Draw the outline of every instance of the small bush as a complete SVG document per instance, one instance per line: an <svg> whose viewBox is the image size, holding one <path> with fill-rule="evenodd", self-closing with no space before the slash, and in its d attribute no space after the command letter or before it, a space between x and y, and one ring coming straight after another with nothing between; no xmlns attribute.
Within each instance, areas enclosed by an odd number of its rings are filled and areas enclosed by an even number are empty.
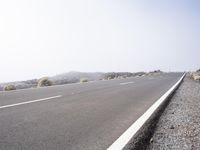
<svg viewBox="0 0 200 150"><path fill-rule="evenodd" d="M16 90L16 87L13 85L7 85L5 86L4 86L3 90L5 91Z"/></svg>
<svg viewBox="0 0 200 150"><path fill-rule="evenodd" d="M192 78L197 81L200 81L200 72L193 72L190 74L191 78Z"/></svg>
<svg viewBox="0 0 200 150"><path fill-rule="evenodd" d="M50 86L52 85L52 81L50 81L48 77L44 77L40 79L39 79L37 87L41 87Z"/></svg>
<svg viewBox="0 0 200 150"><path fill-rule="evenodd" d="M200 81L200 75L195 76L193 78L195 79L193 80Z"/></svg>
<svg viewBox="0 0 200 150"><path fill-rule="evenodd" d="M148 75L159 75L163 73L161 70L156 70L149 72Z"/></svg>
<svg viewBox="0 0 200 150"><path fill-rule="evenodd" d="M88 82L88 79L83 78L81 79L80 80L81 83Z"/></svg>
<svg viewBox="0 0 200 150"><path fill-rule="evenodd" d="M136 75L136 73L126 72L109 72L104 74L104 79L106 80L115 79L123 77L123 78L132 77Z"/></svg>

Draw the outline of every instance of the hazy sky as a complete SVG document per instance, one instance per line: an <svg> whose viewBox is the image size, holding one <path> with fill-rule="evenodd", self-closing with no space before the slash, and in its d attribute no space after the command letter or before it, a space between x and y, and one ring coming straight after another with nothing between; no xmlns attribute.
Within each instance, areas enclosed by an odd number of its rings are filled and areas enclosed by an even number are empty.
<svg viewBox="0 0 200 150"><path fill-rule="evenodd" d="M160 69L166 71L172 71L195 70L200 67L200 0L0 0L0 82L19 80L23 80L53 75L74 70L88 72L100 71L104 72L109 71L128 71L132 72L139 71L147 71L155 69Z"/></svg>

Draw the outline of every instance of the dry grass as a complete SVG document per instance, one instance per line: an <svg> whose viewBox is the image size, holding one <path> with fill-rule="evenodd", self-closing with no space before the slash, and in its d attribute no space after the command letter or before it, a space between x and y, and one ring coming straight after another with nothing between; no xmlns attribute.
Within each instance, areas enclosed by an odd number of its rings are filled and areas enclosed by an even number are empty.
<svg viewBox="0 0 200 150"><path fill-rule="evenodd" d="M196 72L194 72L190 73L191 78L197 81L200 81L200 72L198 71Z"/></svg>
<svg viewBox="0 0 200 150"><path fill-rule="evenodd" d="M5 91L17 90L15 89L17 88L13 85L5 85L3 89Z"/></svg>
<svg viewBox="0 0 200 150"><path fill-rule="evenodd" d="M52 81L50 81L48 77L44 77L40 79L39 79L37 87L41 87L50 86L52 85Z"/></svg>
<svg viewBox="0 0 200 150"><path fill-rule="evenodd" d="M84 78L81 78L80 81L82 83L88 82L88 79Z"/></svg>

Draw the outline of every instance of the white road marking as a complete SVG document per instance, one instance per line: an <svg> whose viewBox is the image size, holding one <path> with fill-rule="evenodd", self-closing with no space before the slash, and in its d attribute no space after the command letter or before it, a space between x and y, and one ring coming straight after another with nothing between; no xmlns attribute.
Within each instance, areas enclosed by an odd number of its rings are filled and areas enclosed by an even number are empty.
<svg viewBox="0 0 200 150"><path fill-rule="evenodd" d="M62 97L62 95L58 95L58 96L49 97L35 100L28 101L19 103L12 104L1 106L0 105L0 109L12 107L22 105L33 103L37 102L44 101L48 100Z"/></svg>
<svg viewBox="0 0 200 150"><path fill-rule="evenodd" d="M185 75L185 73L179 80L179 81L172 86L168 91L155 102L142 116L138 119L122 134L107 150L122 150L131 139L139 130L145 123L156 110L171 94L181 82Z"/></svg>
<svg viewBox="0 0 200 150"><path fill-rule="evenodd" d="M135 83L133 82L123 82L125 83L120 83L120 85L125 85Z"/></svg>

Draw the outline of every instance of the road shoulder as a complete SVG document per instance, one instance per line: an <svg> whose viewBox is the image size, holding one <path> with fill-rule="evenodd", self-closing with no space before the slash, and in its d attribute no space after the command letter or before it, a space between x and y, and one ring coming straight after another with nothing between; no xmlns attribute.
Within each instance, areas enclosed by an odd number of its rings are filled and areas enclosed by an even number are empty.
<svg viewBox="0 0 200 150"><path fill-rule="evenodd" d="M184 81L180 87L176 92L159 120L153 135L150 141L150 143L147 149L149 150L158 149L184 150L193 149L200 149L200 93L200 85L199 83L192 80L189 77L185 77Z"/></svg>

